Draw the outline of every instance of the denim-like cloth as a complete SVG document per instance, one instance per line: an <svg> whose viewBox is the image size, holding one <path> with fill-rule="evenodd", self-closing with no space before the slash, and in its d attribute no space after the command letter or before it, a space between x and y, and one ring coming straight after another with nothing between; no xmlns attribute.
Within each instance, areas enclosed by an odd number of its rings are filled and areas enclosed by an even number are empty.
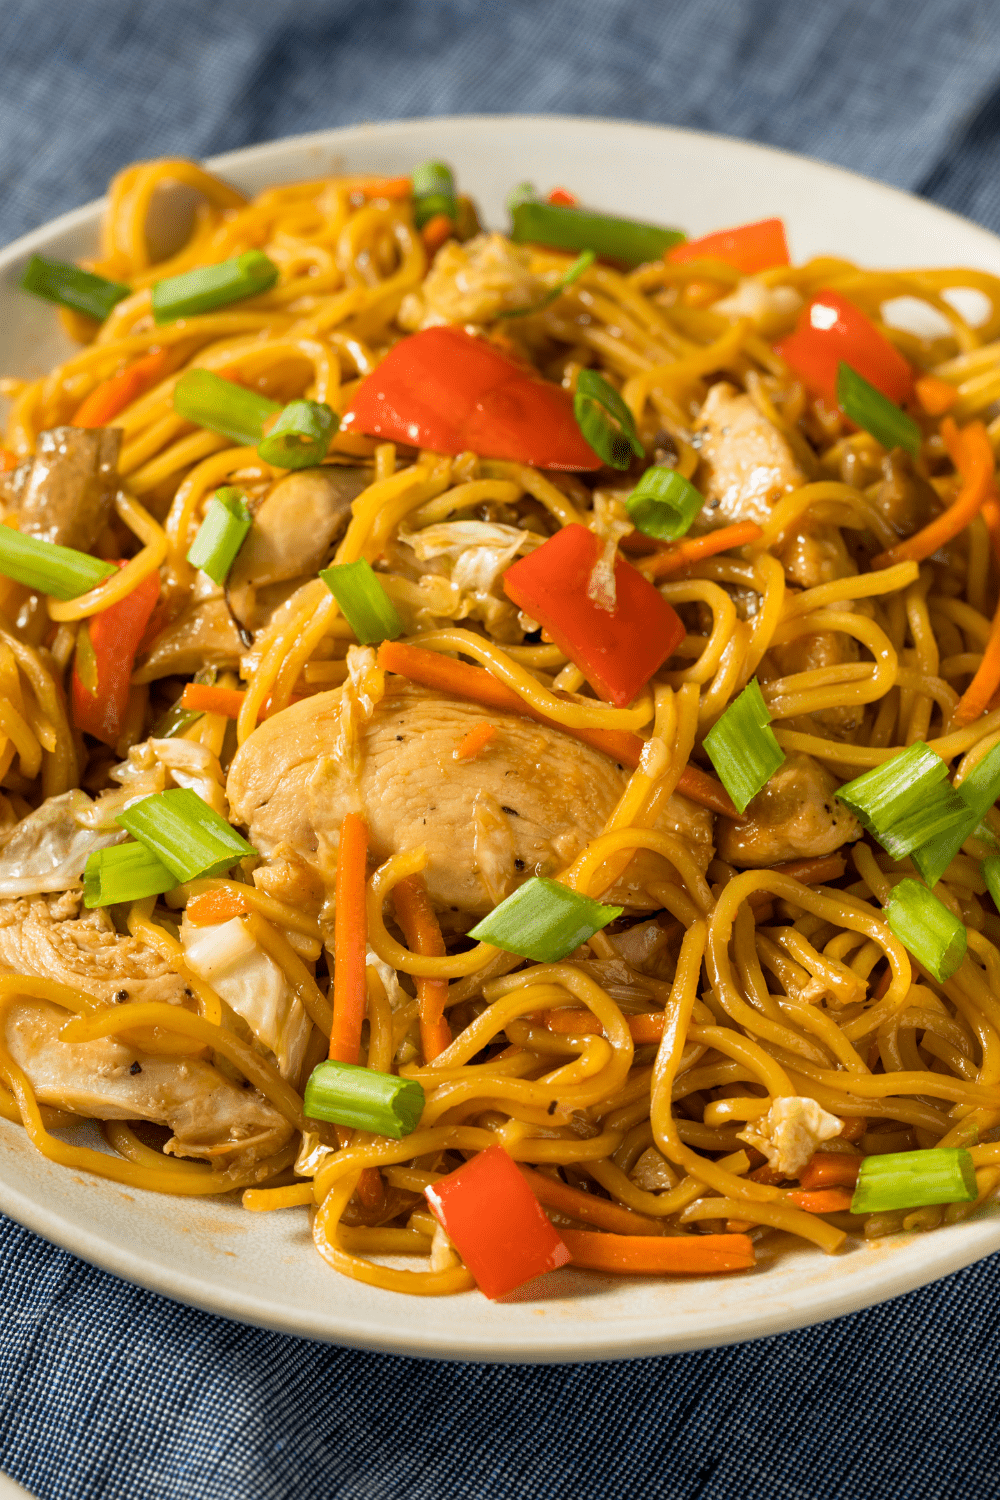
<svg viewBox="0 0 1000 1500"><path fill-rule="evenodd" d="M884 1500L993 1500L1000 1495L996 1394L998 1291L997 1257L896 1302L811 1330L723 1350L627 1364L546 1368L433 1364L339 1350L241 1327L136 1290L0 1219L0 1465L45 1500L553 1500ZM5 0L0 12L0 234L5 241L102 191L110 174L132 158L166 154L203 155L269 138L358 120L455 113L538 111L628 117L731 133L814 155L917 191L1000 231L1000 4L988 0L461 0Z"/></svg>

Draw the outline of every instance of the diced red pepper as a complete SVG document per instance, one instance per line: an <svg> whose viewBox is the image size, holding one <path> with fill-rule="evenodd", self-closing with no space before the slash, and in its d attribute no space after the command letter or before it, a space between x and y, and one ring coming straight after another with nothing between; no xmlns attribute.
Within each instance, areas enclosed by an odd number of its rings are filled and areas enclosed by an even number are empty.
<svg viewBox="0 0 1000 1500"><path fill-rule="evenodd" d="M456 1171L424 1189L428 1203L484 1294L491 1298L500 1297L542 1273L566 1265L571 1255L511 1157L497 1144L476 1155Z"/></svg>
<svg viewBox="0 0 1000 1500"><path fill-rule="evenodd" d="M683 242L672 247L665 256L669 263L680 264L702 258L721 260L747 275L775 266L789 265L789 254L783 221L779 218L772 218L730 229L718 231L698 239Z"/></svg>
<svg viewBox="0 0 1000 1500"><path fill-rule="evenodd" d="M585 441L574 416L572 395L560 386L546 381L485 341L454 327L434 327L398 341L380 365L362 382L341 421L340 432L360 433L452 455L471 450L482 457L515 461L542 468L566 470L595 470L602 462Z"/></svg>
<svg viewBox="0 0 1000 1500"><path fill-rule="evenodd" d="M777 345L776 349L813 395L821 397L833 407L837 405L836 385L839 362L843 361L896 404L903 404L913 393L913 369L902 354L890 343L861 310L837 292L822 289L803 310L794 333Z"/></svg>
<svg viewBox="0 0 1000 1500"><path fill-rule="evenodd" d="M561 187L556 187L550 191L546 200L549 204L559 206L576 207L578 203L578 199L573 193L566 189Z"/></svg>
<svg viewBox="0 0 1000 1500"><path fill-rule="evenodd" d="M154 571L140 582L131 593L102 613L92 616L81 625L81 637L85 631L93 654L84 675L97 678L92 688L80 674L86 642L79 640L71 685L73 718L77 728L113 747L120 738L128 700L135 655L159 596L160 576Z"/></svg>
<svg viewBox="0 0 1000 1500"><path fill-rule="evenodd" d="M502 581L508 597L539 624L578 667L599 697L620 707L631 703L684 637L686 629L677 614L649 581L620 556L615 565L616 604L613 611L605 610L587 595L591 575L603 552L603 541L583 526L576 524L566 527L507 570Z"/></svg>

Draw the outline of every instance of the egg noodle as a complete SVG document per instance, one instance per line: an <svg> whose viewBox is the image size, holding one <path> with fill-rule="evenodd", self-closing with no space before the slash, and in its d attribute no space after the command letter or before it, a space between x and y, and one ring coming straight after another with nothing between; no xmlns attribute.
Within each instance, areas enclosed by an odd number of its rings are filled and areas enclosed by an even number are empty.
<svg viewBox="0 0 1000 1500"><path fill-rule="evenodd" d="M567 962L535 963L448 935L436 954L407 945L393 917L393 890L426 868L426 848L401 847L368 875L368 1006L360 1061L420 1082L427 1098L417 1130L397 1141L320 1127L304 1118L302 1088L332 1029L332 901L317 910L253 884L253 865L115 910L117 930L157 956L187 984L190 1001L106 1003L46 976L0 976L0 1108L50 1160L149 1191L195 1196L244 1189L247 1209L311 1208L317 1250L344 1275L387 1289L434 1296L475 1284L426 1211L422 1189L493 1144L573 1195L549 1211L556 1225L698 1240L707 1228L782 1244L782 1232L833 1253L847 1238L935 1228L973 1212L973 1202L863 1215L801 1207L802 1189L742 1136L781 1100L812 1100L841 1127L821 1150L842 1158L954 1144L971 1148L980 1204L1000 1181L1000 923L979 870L1000 832L994 808L934 889L968 931L967 957L944 983L917 969L881 914L895 886L916 871L864 839L840 855L709 863L661 817L688 766L707 767L702 738L757 673L782 751L817 763L835 786L925 740L962 781L1000 739L1000 706L964 723L955 713L992 640L1000 566L981 512L927 557L910 557L879 497L890 462L876 440L809 395L773 345L820 287L847 296L921 372L954 386L953 422L983 421L994 450L1000 438L1000 279L972 270L867 271L828 256L747 276L718 260L658 261L628 272L595 262L546 308L507 320L520 280L545 290L573 256L487 237L427 252L406 190L356 175L274 186L249 199L189 161L165 160L131 165L112 182L95 272L131 288L102 325L61 313L80 349L38 380L8 379L7 449L19 463L34 454L40 433L67 424L95 387L154 351L164 351L160 378L112 419L122 434L115 530L129 559L110 581L64 603L0 578L0 773L10 824L80 784L100 791L103 750L73 731L66 688L79 629L157 573L170 619L200 595L187 553L213 493L227 483L259 496L286 472L175 413L172 393L184 370L207 368L282 403L303 395L340 413L396 341L423 322L467 325L571 391L581 370L595 368L623 395L646 453L694 480L704 459L696 414L720 380L746 395L793 455L801 480L774 503L756 539L672 569L664 548L632 531L627 554L678 611L688 633L636 702L619 709L593 696L577 666L525 622L492 632L489 614L436 611L416 579L393 566L399 539L489 513L544 537L577 522L607 537L636 478L579 477L492 458L411 450L346 430L335 436L326 464L370 470L333 560L374 564L415 645L484 668L534 715L566 730L639 734L643 751L604 827L550 874L590 898L604 898L632 867L645 895L629 918L659 939L650 962L626 942L629 921L597 934ZM124 1116L102 1123L108 1152L72 1143L73 1101L37 1092L3 1039L10 1017L43 1002L64 1012L66 1046L107 1038L169 1058L205 1058L264 1097L296 1133L270 1156L225 1169L166 1155ZM325 582L313 576L257 630L240 661L245 695L234 731L221 713L205 712L180 737L203 751L223 803L233 753L297 700L344 690L356 637ZM182 903L226 891L304 1009L312 1036L298 1077L288 1078L187 960L177 933ZM261 249L281 272L272 291L159 326L150 314L153 282ZM152 262L146 224L160 194L181 184L198 198L188 238L167 258ZM925 418L917 473L944 511L962 487L944 424ZM139 661L117 756L146 741L166 703ZM453 1040L433 1058L422 1054L416 988L441 980ZM803 583L788 558L793 539L823 535L853 564ZM898 299L917 299L938 317L934 336L911 333L890 318ZM967 322L954 291L973 288L988 311ZM369 662L363 688L376 704L386 690L385 673ZM430 1269L403 1270L397 1257L431 1255Z"/></svg>

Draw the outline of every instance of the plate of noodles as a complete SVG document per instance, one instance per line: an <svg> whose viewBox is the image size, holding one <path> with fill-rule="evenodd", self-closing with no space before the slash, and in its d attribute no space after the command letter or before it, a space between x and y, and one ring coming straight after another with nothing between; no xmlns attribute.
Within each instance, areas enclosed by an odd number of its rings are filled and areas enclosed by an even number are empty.
<svg viewBox="0 0 1000 1500"><path fill-rule="evenodd" d="M1000 441L1000 242L938 208L838 170L759 147L672 129L584 120L501 118L409 122L334 130L197 163L169 160L125 166L107 196L24 238L2 254L0 366L8 409L0 465L0 1208L54 1242L149 1289L237 1319L358 1347L462 1359L571 1360L663 1353L771 1334L870 1305L970 1263L1000 1246L992 1195L1000 1180L1000 533L993 450Z"/></svg>

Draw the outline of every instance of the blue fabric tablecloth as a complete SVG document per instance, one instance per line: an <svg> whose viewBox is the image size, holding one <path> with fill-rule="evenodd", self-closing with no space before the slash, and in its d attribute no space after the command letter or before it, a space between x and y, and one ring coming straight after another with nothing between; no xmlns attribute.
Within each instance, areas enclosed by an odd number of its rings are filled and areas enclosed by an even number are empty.
<svg viewBox="0 0 1000 1500"><path fill-rule="evenodd" d="M878 1309L804 1332L724 1350L630 1364L548 1368L437 1365L331 1349L237 1326L167 1302L107 1276L0 1219L0 1465L45 1500L516 1500L592 1500L609 1495L666 1500L987 1500L1000 1494L996 1396L997 1258ZM640 118L745 136L821 157L927 195L1000 231L1000 6L989 0L474 0L6 0L0 12L0 227L3 242L102 191L110 174L132 158L172 153L199 156L281 135L365 119L468 112L545 111Z"/></svg>

